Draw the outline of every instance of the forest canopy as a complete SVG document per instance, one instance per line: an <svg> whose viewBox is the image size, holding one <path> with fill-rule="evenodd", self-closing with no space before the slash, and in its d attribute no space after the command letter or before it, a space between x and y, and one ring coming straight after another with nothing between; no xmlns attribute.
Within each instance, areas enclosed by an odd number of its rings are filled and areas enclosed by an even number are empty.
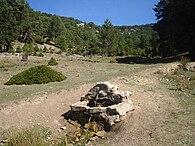
<svg viewBox="0 0 195 146"><path fill-rule="evenodd" d="M157 22L156 24L152 24L129 26L113 26L112 22L107 18L102 26L95 25L93 22L87 23L81 21L73 18L59 16L40 12L41 11L34 11L25 0L0 0L0 47L1 52L8 52L12 49L11 42L17 40L24 43L33 44L38 43L43 44L51 40L56 47L60 48L61 52L65 52L68 54L93 55L112 56L125 56L134 55L150 57L160 55L165 56L174 55L180 53L187 52L194 53L195 40L193 27L195 26L193 21L194 15L194 4L193 0L160 0L158 4L155 6L154 11L156 12Z"/></svg>

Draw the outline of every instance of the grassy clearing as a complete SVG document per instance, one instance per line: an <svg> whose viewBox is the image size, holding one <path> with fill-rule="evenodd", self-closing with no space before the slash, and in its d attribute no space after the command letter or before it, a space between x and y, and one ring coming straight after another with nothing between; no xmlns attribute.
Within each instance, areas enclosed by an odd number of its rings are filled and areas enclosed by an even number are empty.
<svg viewBox="0 0 195 146"><path fill-rule="evenodd" d="M27 63L22 62L16 57L10 59L7 57L3 59L9 60L5 68L0 68L0 104L9 101L21 99L31 97L37 95L44 94L50 92L54 92L58 91L62 89L68 89L78 87L83 84L94 83L100 81L104 81L109 80L115 77L125 76L134 73L148 67L145 65L133 65L125 64L109 63L105 63L105 60L109 62L113 58L107 59L102 58L102 62L95 63L86 61L82 61L76 58L60 56L55 56L55 57L59 64L57 66L53 66L52 68L61 72L68 78L64 81L60 82L54 82L43 85L18 85L8 86L2 85L14 75L22 71L34 66L41 65L46 65L52 56L47 55L46 54L44 58L36 57L30 57Z"/></svg>
<svg viewBox="0 0 195 146"><path fill-rule="evenodd" d="M176 145L181 146L185 145L192 146L195 144L195 138L194 140L195 132L195 122L194 124L195 118L195 72L193 71L183 71L182 69L178 69L180 70L176 70L173 74L166 75L166 78L169 80L165 82L162 82L168 87L175 98L178 104L178 108L176 110L172 111L170 120L162 127L160 136L156 135L155 140L155 144L158 145Z"/></svg>

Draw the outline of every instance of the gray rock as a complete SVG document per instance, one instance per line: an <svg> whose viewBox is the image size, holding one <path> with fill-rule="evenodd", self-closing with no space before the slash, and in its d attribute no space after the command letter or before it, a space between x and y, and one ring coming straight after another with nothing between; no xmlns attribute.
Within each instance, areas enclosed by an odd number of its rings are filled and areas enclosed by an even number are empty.
<svg viewBox="0 0 195 146"><path fill-rule="evenodd" d="M121 121L126 114L127 113L134 110L134 107L132 102L129 98L129 96L133 93L126 91L128 92L119 91L117 86L111 85L110 83L106 82L102 82L98 83L92 88L88 91L86 95L82 96L80 101L71 105L71 110L74 112L80 112L87 117L93 118L93 120L95 120L102 125L102 124L107 127L110 127L115 124Z"/></svg>

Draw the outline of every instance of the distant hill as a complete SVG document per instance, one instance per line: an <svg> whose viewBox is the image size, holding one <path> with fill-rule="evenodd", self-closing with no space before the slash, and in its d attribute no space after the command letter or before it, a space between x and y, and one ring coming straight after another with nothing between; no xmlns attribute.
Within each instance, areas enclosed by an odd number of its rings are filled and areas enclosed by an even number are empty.
<svg viewBox="0 0 195 146"><path fill-rule="evenodd" d="M150 23L152 24L139 25L135 25L131 26L127 25L120 26L116 26L114 27L120 31L120 32L129 33L133 33L139 31L153 31L153 28L152 28L154 25L154 23Z"/></svg>

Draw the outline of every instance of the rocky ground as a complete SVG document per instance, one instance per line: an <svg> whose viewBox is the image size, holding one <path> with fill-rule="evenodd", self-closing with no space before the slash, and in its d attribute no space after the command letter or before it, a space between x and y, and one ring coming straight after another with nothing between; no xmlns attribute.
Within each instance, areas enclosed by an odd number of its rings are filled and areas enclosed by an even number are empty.
<svg viewBox="0 0 195 146"><path fill-rule="evenodd" d="M136 107L135 111L128 113L124 120L113 127L111 132L106 133L103 139L96 142L92 142L93 145L106 145L125 146L156 145L164 145L162 141L161 143L158 138L162 136L170 140L170 145L173 143L177 145L182 145L179 140L175 139L170 139L174 135L166 135L166 130L162 127L170 122L171 114L173 111L178 110L178 105L174 96L171 91L166 88L161 82L162 75L156 74L160 69L164 73L171 72L175 67L176 69L178 63L169 63L156 67L150 68L150 66L146 69L137 73L132 73L123 77L118 77L108 81L113 84L118 86L121 90L126 91L130 91L134 94L130 97L133 103ZM62 115L70 109L70 105L80 100L80 97L88 91L95 84L85 84L78 88L67 90L63 90L56 93L48 94L12 103L6 104L0 109L0 129L4 130L8 129L12 127L21 127L35 125L41 125L45 127L49 127L53 133L53 137L59 137L61 132L60 128L63 127L65 132L72 131L75 127L70 124L66 121Z"/></svg>

